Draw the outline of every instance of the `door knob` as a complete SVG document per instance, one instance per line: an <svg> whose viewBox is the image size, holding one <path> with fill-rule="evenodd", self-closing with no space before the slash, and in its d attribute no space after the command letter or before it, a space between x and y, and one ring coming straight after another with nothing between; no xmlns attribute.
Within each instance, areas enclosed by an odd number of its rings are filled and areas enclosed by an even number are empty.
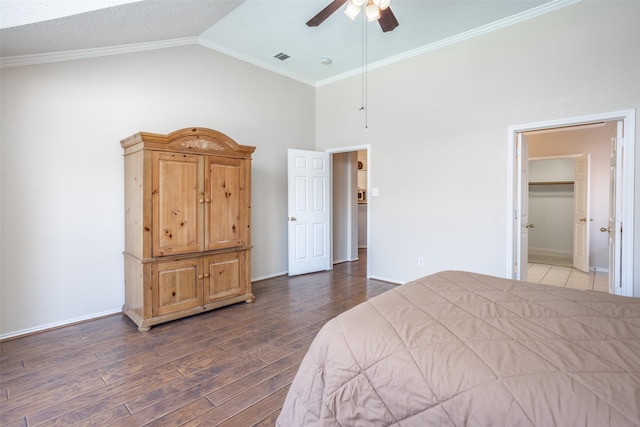
<svg viewBox="0 0 640 427"><path fill-rule="evenodd" d="M296 221L296 218L294 217L290 217L289 220L292 221Z"/></svg>
<svg viewBox="0 0 640 427"><path fill-rule="evenodd" d="M535 228L535 225L533 224L526 224L526 226L524 227L529 228Z"/></svg>
<svg viewBox="0 0 640 427"><path fill-rule="evenodd" d="M599 231L604 232L611 232L611 228L610 227L606 228L603 227L599 229L601 230Z"/></svg>
<svg viewBox="0 0 640 427"><path fill-rule="evenodd" d="M588 221L587 220L586 218L580 218L579 221L584 222Z"/></svg>

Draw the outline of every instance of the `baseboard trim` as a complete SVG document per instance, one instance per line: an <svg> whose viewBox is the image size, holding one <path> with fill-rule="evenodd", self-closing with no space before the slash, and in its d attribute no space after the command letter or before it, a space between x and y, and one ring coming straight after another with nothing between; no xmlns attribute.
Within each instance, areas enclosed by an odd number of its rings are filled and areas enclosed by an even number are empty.
<svg viewBox="0 0 640 427"><path fill-rule="evenodd" d="M340 264L350 262L354 262L359 261L359 258L357 257L353 259L348 259L338 260L334 261L333 264L334 266Z"/></svg>
<svg viewBox="0 0 640 427"><path fill-rule="evenodd" d="M569 257L573 257L573 251L564 251L551 249L541 248L529 248L528 252L532 255L541 256L550 256Z"/></svg>
<svg viewBox="0 0 640 427"><path fill-rule="evenodd" d="M282 271L284 272L280 272L272 274L251 278L251 283L272 278L286 275L288 274L287 271Z"/></svg>
<svg viewBox="0 0 640 427"><path fill-rule="evenodd" d="M21 330L4 334L0 334L0 342L8 340L53 330L105 317L111 316L115 314L121 314L122 312L121 308L119 308L74 318L35 327Z"/></svg>
<svg viewBox="0 0 640 427"><path fill-rule="evenodd" d="M408 282L400 282L395 279L391 279L382 277L374 276L372 276L368 278L393 284L400 285L407 283Z"/></svg>

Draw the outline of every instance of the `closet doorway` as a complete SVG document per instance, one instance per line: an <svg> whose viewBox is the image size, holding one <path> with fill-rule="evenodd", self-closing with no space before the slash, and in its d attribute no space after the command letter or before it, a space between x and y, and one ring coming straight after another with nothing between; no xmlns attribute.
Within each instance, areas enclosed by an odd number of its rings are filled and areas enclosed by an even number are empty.
<svg viewBox="0 0 640 427"><path fill-rule="evenodd" d="M633 295L633 210L635 159L634 149L635 135L635 109L618 112L509 127L509 148L511 161L510 184L514 195L509 201L510 211L514 214L508 238L513 244L508 260L512 278L527 280L529 238L536 228L529 215L529 157L544 157L537 150L536 139L547 134L557 135L573 132L595 132L599 130L603 135L597 145L605 151L604 158L599 159L606 165L598 171L606 171L604 179L590 180L599 186L598 195L600 201L596 209L580 218L590 231L589 242L598 241L589 252L589 265L607 271L609 280L609 292L629 296ZM549 143L553 148L566 151L546 152L547 156L575 155L589 150L564 145L557 141ZM589 195L594 196L595 191L592 185ZM622 229L628 238L622 239ZM600 244L604 239L607 243L606 247Z"/></svg>
<svg viewBox="0 0 640 427"><path fill-rule="evenodd" d="M529 177L529 221L528 260L529 264L537 264L575 268L584 272L595 271L603 271L608 269L608 259L601 260L600 265L594 264L593 259L590 255L591 250L600 254L602 248L607 255L607 239L592 239L602 247L598 248L590 242L592 236L590 223L595 221L592 216L581 212L577 205L578 200L587 201L590 205L587 209L608 199L608 192L604 194L597 193L599 197L591 197L591 187L599 187L594 178L607 178L608 167L600 172L587 167L587 177L593 176L594 180L586 179L587 185L576 185L575 180L576 159L581 158L589 164L591 159L591 153L566 156L556 156L553 149L549 152L543 148L540 157L533 157L532 152L536 150L536 145L530 138ZM548 134L550 141L557 141L553 134ZM576 190L583 192L576 195ZM606 216L601 219L606 222Z"/></svg>

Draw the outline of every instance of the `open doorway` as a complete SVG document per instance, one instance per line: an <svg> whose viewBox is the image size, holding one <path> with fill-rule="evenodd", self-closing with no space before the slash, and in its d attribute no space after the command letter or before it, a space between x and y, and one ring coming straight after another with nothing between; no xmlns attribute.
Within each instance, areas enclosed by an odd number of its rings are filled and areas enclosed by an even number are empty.
<svg viewBox="0 0 640 427"><path fill-rule="evenodd" d="M524 132L528 140L528 164L529 176L528 190L529 224L527 280L533 282L608 292L609 253L607 235L597 229L606 229L608 223L610 142L616 130L616 120L582 125Z"/></svg>
<svg viewBox="0 0 640 427"><path fill-rule="evenodd" d="M510 277L527 280L529 234L533 228L529 216L529 167L530 145L533 135L555 132L563 128L590 127L602 126L602 123L610 123L611 135L609 139L610 145L608 151L609 157L608 178L605 184L610 188L608 200L603 204L607 207L606 220L599 229L605 229L607 241L609 292L629 296L633 294L633 207L634 168L635 110L622 111L591 116L514 126L509 127L509 147L511 162L510 186L513 190L509 209L513 219L509 232L509 238L512 249L508 258ZM587 228L593 228L590 215L586 214L582 219ZM625 235L631 238L622 239L623 223Z"/></svg>
<svg viewBox="0 0 640 427"><path fill-rule="evenodd" d="M536 144L530 144L529 163L529 186L528 190L529 220L530 227L528 243L528 260L529 264L533 263L567 267L576 267L574 263L575 243L573 226L576 194L575 187L575 156L569 156L557 155L555 150L543 152L541 156L531 152ZM587 193L587 197L592 205L597 202ZM600 269L606 270L608 264L606 260Z"/></svg>
<svg viewBox="0 0 640 427"><path fill-rule="evenodd" d="M333 241L332 248L334 264L358 261L361 270L366 270L366 278L370 277L370 273L367 252L370 248L368 242L368 228L369 208L366 191L368 185L369 145L346 147L328 150L332 158L333 191L332 196L333 208Z"/></svg>
<svg viewBox="0 0 640 427"><path fill-rule="evenodd" d="M363 155L362 159L368 163L370 150L369 145L318 151L289 149L287 154L288 160L287 172L288 200L288 272L290 276L332 269L334 264L359 261L358 232L359 225L358 180L358 151ZM370 277L370 263L366 262L369 257L365 256L356 268L360 271L367 271L362 276ZM366 227L366 241L370 240L368 221ZM366 205L366 218L370 216L370 208ZM367 176L367 186L370 180Z"/></svg>

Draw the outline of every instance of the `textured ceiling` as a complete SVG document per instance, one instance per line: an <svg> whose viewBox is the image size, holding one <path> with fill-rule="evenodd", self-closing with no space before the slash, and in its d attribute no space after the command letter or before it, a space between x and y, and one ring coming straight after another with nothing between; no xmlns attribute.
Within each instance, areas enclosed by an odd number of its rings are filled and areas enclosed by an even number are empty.
<svg viewBox="0 0 640 427"><path fill-rule="evenodd" d="M106 8L128 3L133 3L142 0L31 0L1 0L0 5L0 28L7 28L69 16L77 14Z"/></svg>
<svg viewBox="0 0 640 427"><path fill-rule="evenodd" d="M539 15L577 1L570 0L393 0L391 7L400 24L394 31L383 33L376 22L366 24L359 17L353 22L340 9L318 27L310 28L304 24L332 0L143 0L27 24L0 29L0 55L5 66L16 58L37 58L54 53L106 49L118 54L118 48L139 44L167 42L196 43L226 53L310 84L317 84L359 72L363 62L363 32L367 37L366 62L372 66L400 59L409 55ZM15 0L0 0L0 14L16 14ZM272 57L280 51L292 57L284 62ZM331 58L330 65L320 63L322 58ZM48 2L70 2L78 0L48 0ZM99 0L121 3L127 0ZM19 0L36 2L40 0Z"/></svg>
<svg viewBox="0 0 640 427"><path fill-rule="evenodd" d="M240 4L242 0L218 0L214 2L198 0L155 0L136 2L15 27L0 30L0 55L6 57L116 46L197 36L213 25Z"/></svg>

